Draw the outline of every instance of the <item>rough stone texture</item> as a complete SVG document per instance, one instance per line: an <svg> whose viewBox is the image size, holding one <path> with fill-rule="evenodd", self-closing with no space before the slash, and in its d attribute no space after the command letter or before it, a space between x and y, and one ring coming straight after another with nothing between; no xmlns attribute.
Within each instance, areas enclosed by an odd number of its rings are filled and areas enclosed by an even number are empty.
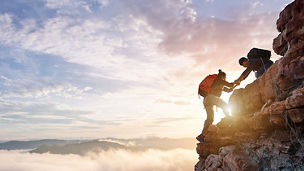
<svg viewBox="0 0 304 171"><path fill-rule="evenodd" d="M229 120L225 118L216 125L210 127L205 138L206 143L197 143L197 151L199 155L199 161L195 167L195 171L210 170L234 170L238 171L249 170L304 170L304 0L296 0L290 4L281 12L277 21L277 28L280 33L273 41L273 48L275 52L283 57L277 61L259 78L244 88L235 90L231 96L229 102L232 107L233 119Z"/></svg>
<svg viewBox="0 0 304 171"><path fill-rule="evenodd" d="M204 158L200 157L200 161L196 164L195 170L199 171L220 170L246 171L255 170L296 170L300 171L304 170L304 149L295 138L295 136L291 134L289 130L285 129L277 129L269 133L270 132L266 132L260 133L259 137L252 138L243 143L236 143L233 145L228 146L224 146L218 149L217 153L210 154ZM304 143L303 139L304 137L302 135L302 143ZM297 130L303 132L303 128L302 130Z"/></svg>
<svg viewBox="0 0 304 171"><path fill-rule="evenodd" d="M206 159L205 163L205 167L209 169L207 170L219 170L221 165L222 165L222 161L223 159L218 155L210 154L212 155L209 155Z"/></svg>
<svg viewBox="0 0 304 171"><path fill-rule="evenodd" d="M294 109L288 110L288 116L290 117L293 122L298 123L302 123L304 120L304 108L296 108L298 109Z"/></svg>
<svg viewBox="0 0 304 171"><path fill-rule="evenodd" d="M292 91L292 96L288 97L285 102L286 109L290 109L300 107L302 107L300 106L304 107L304 88L298 88L300 89L296 89L293 93Z"/></svg>
<svg viewBox="0 0 304 171"><path fill-rule="evenodd" d="M256 170L258 167L257 163L252 159L236 146L229 146L227 147L223 147L220 151L220 152L219 156L222 157L222 166L223 170L236 170L234 171L243 170L248 170L248 171L252 170Z"/></svg>

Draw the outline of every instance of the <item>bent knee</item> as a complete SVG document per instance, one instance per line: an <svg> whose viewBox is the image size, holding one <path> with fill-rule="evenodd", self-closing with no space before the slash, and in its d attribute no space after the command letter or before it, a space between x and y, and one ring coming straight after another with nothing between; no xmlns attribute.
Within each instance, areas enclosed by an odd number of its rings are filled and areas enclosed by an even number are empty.
<svg viewBox="0 0 304 171"><path fill-rule="evenodd" d="M207 118L205 121L205 123L211 123L215 120L212 118Z"/></svg>

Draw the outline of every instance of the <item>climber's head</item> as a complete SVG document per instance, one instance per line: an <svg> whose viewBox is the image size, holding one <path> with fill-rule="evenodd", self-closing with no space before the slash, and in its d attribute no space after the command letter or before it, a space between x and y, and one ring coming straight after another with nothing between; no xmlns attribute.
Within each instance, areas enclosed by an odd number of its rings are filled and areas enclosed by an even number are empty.
<svg viewBox="0 0 304 171"><path fill-rule="evenodd" d="M219 70L218 77L221 79L225 80L226 78L226 73L224 72L220 69Z"/></svg>
<svg viewBox="0 0 304 171"><path fill-rule="evenodd" d="M239 59L239 64L244 67L247 68L248 66L248 59L245 57L243 57Z"/></svg>

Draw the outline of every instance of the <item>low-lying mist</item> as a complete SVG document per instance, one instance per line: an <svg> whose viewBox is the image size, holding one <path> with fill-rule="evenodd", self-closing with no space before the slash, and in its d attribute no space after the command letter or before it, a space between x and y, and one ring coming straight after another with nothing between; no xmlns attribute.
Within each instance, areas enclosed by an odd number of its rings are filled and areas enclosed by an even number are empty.
<svg viewBox="0 0 304 171"><path fill-rule="evenodd" d="M0 170L11 171L87 171L184 171L193 170L193 168L197 159L197 156L194 150L181 149L177 149L166 151L150 149L150 150L139 152L134 152L118 149L120 150L115 150L103 151L97 154L95 153L91 153L84 156L75 155L71 154L67 155L51 154L47 153L41 154L31 153L19 151L14 151L0 150Z"/></svg>

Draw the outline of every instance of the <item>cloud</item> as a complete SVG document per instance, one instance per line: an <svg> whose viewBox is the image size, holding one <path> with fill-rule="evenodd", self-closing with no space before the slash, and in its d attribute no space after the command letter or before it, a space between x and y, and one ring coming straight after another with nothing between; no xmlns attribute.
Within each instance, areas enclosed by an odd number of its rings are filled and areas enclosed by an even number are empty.
<svg viewBox="0 0 304 171"><path fill-rule="evenodd" d="M9 35L3 38L9 44L16 44L25 49L61 56L67 61L91 66L104 69L93 74L109 78L125 80L130 80L149 83L154 80L158 80L182 67L189 68L193 68L190 72L207 63L205 70L218 66L231 69L238 63L231 60L227 63L226 58L237 58L244 55L253 46L257 46L270 48L275 29L271 24L275 19L275 14L263 14L250 16L241 10L239 14L228 20L221 19L217 17L213 18L198 15L198 9L195 8L192 1L174 1L170 0L165 2L161 1L141 1L127 0L118 5L113 2L109 2L117 6L112 10L118 10L122 12L118 15L112 16L112 21L94 17L85 18L72 18L61 14L56 17L47 19L44 23L43 27L39 29L36 28L34 32L28 32L25 28L18 31L12 23L13 16L4 15L4 25L9 27L3 32ZM176 60L168 59L169 56L178 58L180 66L164 67L176 62ZM163 50L167 55L160 54L158 50ZM196 63L195 69L191 64L194 60ZM60 4L52 6L59 8ZM113 34L106 34L111 30ZM160 80L167 84L167 80ZM218 62L213 62L215 57ZM52 0L47 3L55 3ZM156 6L159 10L153 10ZM190 77L189 73L186 77Z"/></svg>
<svg viewBox="0 0 304 171"><path fill-rule="evenodd" d="M191 105L191 102L182 100L175 99L177 100L162 99L158 99L154 101L157 103L172 103L178 105Z"/></svg>
<svg viewBox="0 0 304 171"><path fill-rule="evenodd" d="M164 124L168 123L181 121L192 120L196 119L198 118L188 117L178 117L180 118L176 117L175 118L173 117L169 118L157 118L159 119L155 120L155 123L160 124Z"/></svg>
<svg viewBox="0 0 304 171"><path fill-rule="evenodd" d="M259 2L261 1L257 1L252 3L252 8L257 8L259 6L263 6L263 3Z"/></svg>
<svg viewBox="0 0 304 171"><path fill-rule="evenodd" d="M113 121L100 117L90 117L90 115L94 115L96 111L86 110L80 109L75 107L71 108L63 104L58 103L32 102L21 102L5 100L0 100L0 108L1 112L0 117L1 129L6 130L2 132L1 131L0 136L8 138L15 138L20 136L19 134L29 133L27 136L23 134L23 137L32 138L31 132L35 132L34 136L51 137L63 137L68 134L70 135L82 132L84 138L86 132L94 134L105 126L109 126L118 125L118 122ZM56 130L61 130L59 134Z"/></svg>
<svg viewBox="0 0 304 171"><path fill-rule="evenodd" d="M102 170L107 171L154 171L152 170L166 171L170 170L179 171L192 170L197 159L195 152L192 150L177 149L177 150L166 151L150 150L143 152L138 152L138 153L120 150L103 152L99 154L92 154L85 157L82 157L74 155L65 155L43 154L37 154L21 153L17 151L0 151L0 170L13 171L27 171L38 170L51 171L55 170L66 171L98 171Z"/></svg>
<svg viewBox="0 0 304 171"><path fill-rule="evenodd" d="M275 14L261 14L263 15L246 16L242 17L241 15L231 21L227 21L217 18L202 19L197 19L197 22L189 24L181 24L178 26L171 27L172 29L166 31L166 38L160 43L160 47L164 49L168 53L176 54L185 52L190 54L192 58L199 63L212 60L216 58L217 63L213 60L213 63L222 64L227 63L224 59L236 57L247 54L246 53L252 46L258 46L270 49L272 43L272 39L276 33L274 28Z"/></svg>
<svg viewBox="0 0 304 171"><path fill-rule="evenodd" d="M67 16L60 16L48 19L43 23L43 27L34 27L34 29L29 29L25 27L19 29L13 24L14 16L6 14L0 15L0 23L1 27L0 32L0 41L7 46L17 47L23 49L62 57L65 61L89 66L95 69L95 76L99 75L105 78L146 82L152 79L156 79L162 70L162 66L173 62L156 53L154 48L158 39L155 35L154 30L149 29L148 25L140 19L134 18L127 19L125 24L124 19L114 18L112 23L95 18L77 19ZM155 56L150 60L142 60L143 57L147 57ZM150 72L156 70L160 72ZM117 30L114 26L118 25ZM121 34L125 36L117 36Z"/></svg>
<svg viewBox="0 0 304 171"><path fill-rule="evenodd" d="M223 1L161 0L80 0L76 1L66 0L20 1L3 0L0 10L0 86L2 115L0 122L5 123L5 136L24 135L24 121L30 122L26 126L27 135L32 137L39 127L44 127L44 136L63 136L67 134L74 137L85 136L111 135L126 136L142 136L159 134L164 135L192 135L194 130L200 129L202 122L184 122L178 131L174 123L154 124L156 118L183 118L187 116L193 117L202 113L201 105L196 98L198 84L206 74L216 73L218 68L225 70L230 81L231 75L237 77L241 72L242 68L238 66L237 59L246 54L251 47L271 48L272 39L276 36L275 23L279 3L272 1L263 2L264 6L253 9L250 2L234 0L223 3ZM120 130L128 130L128 135ZM145 128L146 124L152 127Z"/></svg>
<svg viewBox="0 0 304 171"><path fill-rule="evenodd" d="M56 9L57 11L57 13L68 15L72 15L79 14L84 11L87 12L91 13L92 12L90 6L90 5L87 1L83 0L74 1L72 0L60 0L62 1L54 0L46 0L46 7L52 9ZM78 10L75 10L76 9Z"/></svg>
<svg viewBox="0 0 304 171"><path fill-rule="evenodd" d="M112 0L98 0L99 3L103 6L107 6L110 2Z"/></svg>
<svg viewBox="0 0 304 171"><path fill-rule="evenodd" d="M70 98L79 99L83 97L81 95L93 89L90 87L86 87L82 88L76 87L72 85L64 85L64 86L59 84L57 85L49 85L46 82L41 84L41 82L37 84L37 82L32 82L33 84L28 80L9 80L4 83L7 87L11 85L10 89L13 89L13 91L6 91L0 92L1 98L37 98L45 96L52 96L52 95L65 98Z"/></svg>
<svg viewBox="0 0 304 171"><path fill-rule="evenodd" d="M211 17L202 14L203 9L197 8L195 5L196 2L188 1L172 1L170 0L165 2L157 0L155 1L140 1L128 0L123 3L129 10L125 13L137 16L135 19L139 19L155 30L161 33L160 40L157 45L157 49L163 51L169 57L180 59L185 55L189 61L195 61L195 65L186 65L179 67L180 71L189 71L189 74L185 73L185 78L193 78L196 70L200 70L200 74L208 74L207 71L218 70L213 68L221 68L227 70L235 70L235 65L238 65L237 61L240 56L245 56L252 47L258 47L268 49L272 49L272 39L276 36L277 32L275 28L275 23L278 11L269 12L265 11L252 12L250 4L246 3L242 3L231 7L232 9L225 13L225 17L221 16L215 16ZM220 9L223 7L223 3L212 1L214 3L205 3L206 7L214 5ZM238 0L233 3L239 3ZM236 14L232 11L238 11ZM159 10L154 10L156 8Z"/></svg>
<svg viewBox="0 0 304 171"><path fill-rule="evenodd" d="M47 0L46 3L46 7L51 8L60 8L64 6L68 6L66 5L71 4L73 3L73 1L67 0L58 1L56 0Z"/></svg>

